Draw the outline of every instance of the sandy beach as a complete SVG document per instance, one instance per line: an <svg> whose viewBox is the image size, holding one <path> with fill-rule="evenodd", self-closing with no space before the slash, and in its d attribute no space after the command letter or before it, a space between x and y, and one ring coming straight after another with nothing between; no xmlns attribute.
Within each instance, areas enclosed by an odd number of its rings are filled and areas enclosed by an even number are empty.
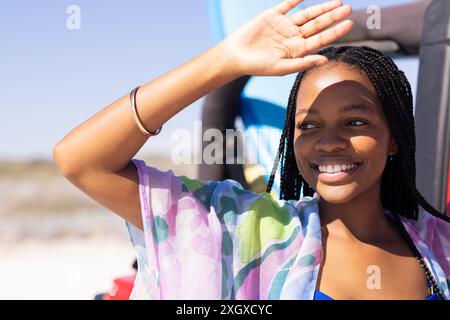
<svg viewBox="0 0 450 320"><path fill-rule="evenodd" d="M135 253L125 240L100 239L67 239L47 242L33 241L2 247L0 253L0 280L1 286L0 299L45 299L58 300L65 299L88 300L93 299L96 294L111 290L113 278L134 274L131 265Z"/></svg>
<svg viewBox="0 0 450 320"><path fill-rule="evenodd" d="M93 299L95 295L112 289L113 278L132 275L134 271L132 265L135 256L123 219L96 203L67 181L58 171L51 162L43 161L24 162L0 162L0 299L59 299ZM171 167L169 159L152 158L152 165L164 170ZM177 167L175 173L195 176L195 172L187 168Z"/></svg>
<svg viewBox="0 0 450 320"><path fill-rule="evenodd" d="M99 209L78 213L73 213L66 216L46 215L38 217L21 215L1 220L0 265L0 299L93 299L96 294L110 290L114 278L133 274L132 263L134 259L134 251L129 240L123 220L111 213Z"/></svg>

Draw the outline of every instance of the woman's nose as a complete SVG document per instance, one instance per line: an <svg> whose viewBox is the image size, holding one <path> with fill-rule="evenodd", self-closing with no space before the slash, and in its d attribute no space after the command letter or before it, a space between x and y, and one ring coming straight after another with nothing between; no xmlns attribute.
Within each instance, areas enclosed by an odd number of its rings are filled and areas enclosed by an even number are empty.
<svg viewBox="0 0 450 320"><path fill-rule="evenodd" d="M348 146L349 141L334 130L324 130L315 143L315 147L316 151L318 151L330 153L335 152L346 149Z"/></svg>

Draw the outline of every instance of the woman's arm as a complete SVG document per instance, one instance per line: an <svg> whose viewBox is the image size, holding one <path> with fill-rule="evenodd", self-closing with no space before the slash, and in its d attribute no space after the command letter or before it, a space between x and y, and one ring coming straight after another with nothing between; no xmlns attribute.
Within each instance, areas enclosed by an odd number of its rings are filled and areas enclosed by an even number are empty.
<svg viewBox="0 0 450 320"><path fill-rule="evenodd" d="M267 10L237 30L219 44L181 66L146 84L139 90L136 99L139 116L147 130L155 130L183 109L211 91L244 75L283 75L308 69L320 62L327 62L325 57L309 54L335 41L349 31L353 24L349 21L344 21L331 28L324 31L329 26L351 15L351 8L338 1L329 2L305 9L288 17L286 14L298 4L301 0L289 0ZM136 170L130 161L149 138L141 134L133 119L130 109L129 95L127 94L102 110L73 130L56 145L53 151L54 159L63 174L73 183L92 198L137 226L141 228L140 209L138 191L138 181Z"/></svg>
<svg viewBox="0 0 450 320"><path fill-rule="evenodd" d="M77 174L90 170L99 170L115 172L123 169L149 138L140 132L131 114L129 93L116 101L73 130L55 147L54 152L55 159L63 173L70 175ZM185 64L142 86L137 93L136 100L139 116L147 130L155 130L180 111L210 91L232 80L237 76L231 67L230 59L220 45L211 49Z"/></svg>

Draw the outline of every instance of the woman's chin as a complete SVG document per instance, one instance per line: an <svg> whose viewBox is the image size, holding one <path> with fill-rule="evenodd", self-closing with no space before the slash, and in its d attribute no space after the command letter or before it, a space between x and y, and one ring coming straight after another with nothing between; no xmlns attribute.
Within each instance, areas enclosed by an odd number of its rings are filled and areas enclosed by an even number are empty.
<svg viewBox="0 0 450 320"><path fill-rule="evenodd" d="M352 200L356 195L356 189L350 185L336 186L328 186L320 185L316 190L322 199L331 204L344 204Z"/></svg>

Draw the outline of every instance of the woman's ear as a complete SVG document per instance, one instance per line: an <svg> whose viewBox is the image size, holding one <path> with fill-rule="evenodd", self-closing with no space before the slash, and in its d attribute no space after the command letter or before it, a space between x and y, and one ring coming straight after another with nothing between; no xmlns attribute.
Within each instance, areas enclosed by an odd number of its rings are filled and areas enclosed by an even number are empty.
<svg viewBox="0 0 450 320"><path fill-rule="evenodd" d="M398 146L396 142L394 137L392 137L389 148L389 156L392 156L398 153Z"/></svg>

